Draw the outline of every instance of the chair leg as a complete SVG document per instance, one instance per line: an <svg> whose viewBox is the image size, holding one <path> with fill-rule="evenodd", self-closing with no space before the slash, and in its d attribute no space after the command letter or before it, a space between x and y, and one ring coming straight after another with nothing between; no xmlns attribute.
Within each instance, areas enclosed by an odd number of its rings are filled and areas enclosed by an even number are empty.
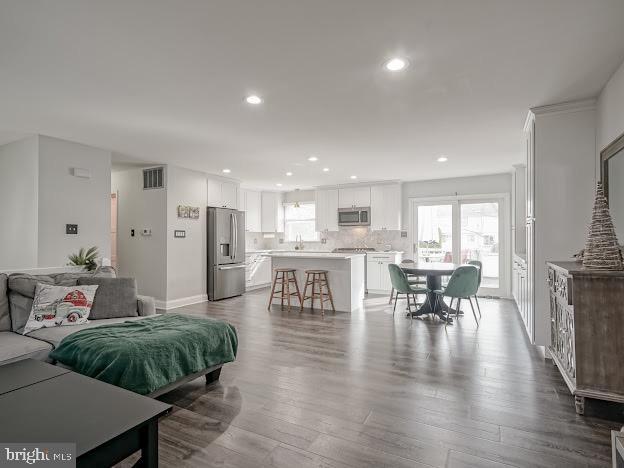
<svg viewBox="0 0 624 468"><path fill-rule="evenodd" d="M289 278L287 273L286 276L286 285L287 303L289 313L291 309L291 298L290 287L290 283Z"/></svg>
<svg viewBox="0 0 624 468"><path fill-rule="evenodd" d="M393 298L395 293L395 289L393 288L392 288L388 304L392 304Z"/></svg>
<svg viewBox="0 0 624 468"><path fill-rule="evenodd" d="M300 304L300 311L303 311L304 307L304 303L305 301L308 288L308 275L306 275L306 280L304 287L303 296L301 297Z"/></svg>
<svg viewBox="0 0 624 468"><path fill-rule="evenodd" d="M407 303L408 313L410 317L410 320L413 320L413 317L411 307L410 298L410 294L406 294Z"/></svg>
<svg viewBox="0 0 624 468"><path fill-rule="evenodd" d="M476 293L474 297L476 303L479 316L479 318L483 317L481 315L480 307Z"/></svg>
<svg viewBox="0 0 624 468"><path fill-rule="evenodd" d="M325 280L325 284L331 307L332 307L332 312L336 313L335 309L332 292L328 281L327 274L328 273L324 273L323 275Z"/></svg>
<svg viewBox="0 0 624 468"><path fill-rule="evenodd" d="M271 292L269 303L267 309L268 311L269 309L270 311L273 300L273 298L275 291L277 280L277 276L278 272L276 271L274 274L273 282Z"/></svg>
<svg viewBox="0 0 624 468"><path fill-rule="evenodd" d="M458 319L461 309L461 298L457 298L456 318L457 319Z"/></svg>
<svg viewBox="0 0 624 468"><path fill-rule="evenodd" d="M477 322L477 326L479 325L479 321L478 321L474 306L473 305L471 298L472 297L468 297L473 314L473 315L475 319L476 324Z"/></svg>
<svg viewBox="0 0 624 468"><path fill-rule="evenodd" d="M452 296L449 303L449 309L447 313L445 323L445 327L449 324L451 313L453 301L453 300Z"/></svg>
<svg viewBox="0 0 624 468"><path fill-rule="evenodd" d="M393 311L393 315L394 317L395 313L397 305L399 293L397 292L396 291L396 295L394 303Z"/></svg>
<svg viewBox="0 0 624 468"><path fill-rule="evenodd" d="M296 276L293 272L294 282L295 288L298 300L299 300L300 306L302 305L302 298L301 293L299 289L298 283L297 281Z"/></svg>

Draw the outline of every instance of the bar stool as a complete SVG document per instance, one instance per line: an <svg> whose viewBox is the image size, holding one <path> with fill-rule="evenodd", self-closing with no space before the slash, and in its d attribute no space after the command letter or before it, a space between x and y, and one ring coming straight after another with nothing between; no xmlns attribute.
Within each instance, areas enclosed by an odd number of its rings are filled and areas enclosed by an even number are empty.
<svg viewBox="0 0 624 468"><path fill-rule="evenodd" d="M319 299L320 301L321 314L324 315L324 302L329 301L333 312L335 312L335 310L332 293L328 281L327 270L306 270L306 281L301 306L301 310L303 310L305 300L310 298L311 302L310 307L313 308L315 299ZM311 286L311 295L307 296L308 286ZM325 288L326 292L323 292L323 288ZM314 291L316 286L317 292Z"/></svg>
<svg viewBox="0 0 624 468"><path fill-rule="evenodd" d="M273 299L280 299L282 309L284 306L284 300L287 300L288 309L290 312L291 306L291 296L296 296L301 305L302 303L301 296L295 274L296 269L286 268L276 268L274 271L274 277L272 287L270 300L268 306L269 311L273 301ZM294 283L295 292L291 292L290 287L290 283ZM279 282L281 289L276 292L276 287Z"/></svg>

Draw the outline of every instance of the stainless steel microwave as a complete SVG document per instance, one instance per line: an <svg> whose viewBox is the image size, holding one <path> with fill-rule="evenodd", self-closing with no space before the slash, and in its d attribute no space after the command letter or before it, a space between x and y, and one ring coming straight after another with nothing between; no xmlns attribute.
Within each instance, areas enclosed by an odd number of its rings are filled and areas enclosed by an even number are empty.
<svg viewBox="0 0 624 468"><path fill-rule="evenodd" d="M370 207L355 207L353 208L346 208L338 209L338 226L368 226L371 224L370 217Z"/></svg>

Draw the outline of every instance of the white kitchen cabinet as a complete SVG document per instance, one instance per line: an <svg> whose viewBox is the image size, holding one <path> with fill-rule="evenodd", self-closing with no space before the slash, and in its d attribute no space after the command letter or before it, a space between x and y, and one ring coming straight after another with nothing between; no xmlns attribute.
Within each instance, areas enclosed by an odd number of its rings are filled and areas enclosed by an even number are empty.
<svg viewBox="0 0 624 468"><path fill-rule="evenodd" d="M238 184L231 182L214 179L207 179L207 205L211 207L216 207L238 209L239 205L238 200Z"/></svg>
<svg viewBox="0 0 624 468"><path fill-rule="evenodd" d="M240 195L242 203L241 210L245 211L245 230L251 232L261 232L261 191L242 189Z"/></svg>
<svg viewBox="0 0 624 468"><path fill-rule="evenodd" d="M397 252L372 252L367 255L367 288L369 292L390 293L392 286L388 269L388 265L392 263L399 264L402 259L402 254Z"/></svg>
<svg viewBox="0 0 624 468"><path fill-rule="evenodd" d="M265 233L280 232L284 232L284 213L282 200L283 200L282 194L277 192L261 192L261 232Z"/></svg>
<svg viewBox="0 0 624 468"><path fill-rule="evenodd" d="M341 188L339 190L339 208L368 207L371 205L371 191L370 186L361 187Z"/></svg>
<svg viewBox="0 0 624 468"><path fill-rule="evenodd" d="M338 202L339 196L338 189L327 189L323 190L317 190L315 194L315 223L317 232L328 231L338 231Z"/></svg>
<svg viewBox="0 0 624 468"><path fill-rule="evenodd" d="M268 286L271 282L271 258L266 256L262 253L249 253L245 256L246 289L248 290Z"/></svg>
<svg viewBox="0 0 624 468"><path fill-rule="evenodd" d="M399 184L388 184L386 185L375 185L370 188L371 226L371 230L401 230L401 188Z"/></svg>
<svg viewBox="0 0 624 468"><path fill-rule="evenodd" d="M545 106L531 109L525 123L526 141L526 222L525 226L526 252L526 270L520 281L527 286L517 288L526 303L522 315L531 343L540 346L551 345L550 289L545 263L549 261L569 258L584 245L594 197L595 158L587 156L595 154L596 122L595 100L586 100Z"/></svg>
<svg viewBox="0 0 624 468"><path fill-rule="evenodd" d="M222 188L222 200L224 207L235 209L238 209L239 205L238 200L238 187L236 184L227 182L222 182L221 186Z"/></svg>

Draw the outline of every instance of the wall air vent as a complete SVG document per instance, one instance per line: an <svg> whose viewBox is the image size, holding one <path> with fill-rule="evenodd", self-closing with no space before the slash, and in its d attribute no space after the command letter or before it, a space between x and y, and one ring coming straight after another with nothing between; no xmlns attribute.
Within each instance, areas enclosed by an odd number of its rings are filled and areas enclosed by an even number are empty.
<svg viewBox="0 0 624 468"><path fill-rule="evenodd" d="M153 189L157 189L164 188L164 167L155 167L153 168L148 168L143 170L143 190Z"/></svg>

